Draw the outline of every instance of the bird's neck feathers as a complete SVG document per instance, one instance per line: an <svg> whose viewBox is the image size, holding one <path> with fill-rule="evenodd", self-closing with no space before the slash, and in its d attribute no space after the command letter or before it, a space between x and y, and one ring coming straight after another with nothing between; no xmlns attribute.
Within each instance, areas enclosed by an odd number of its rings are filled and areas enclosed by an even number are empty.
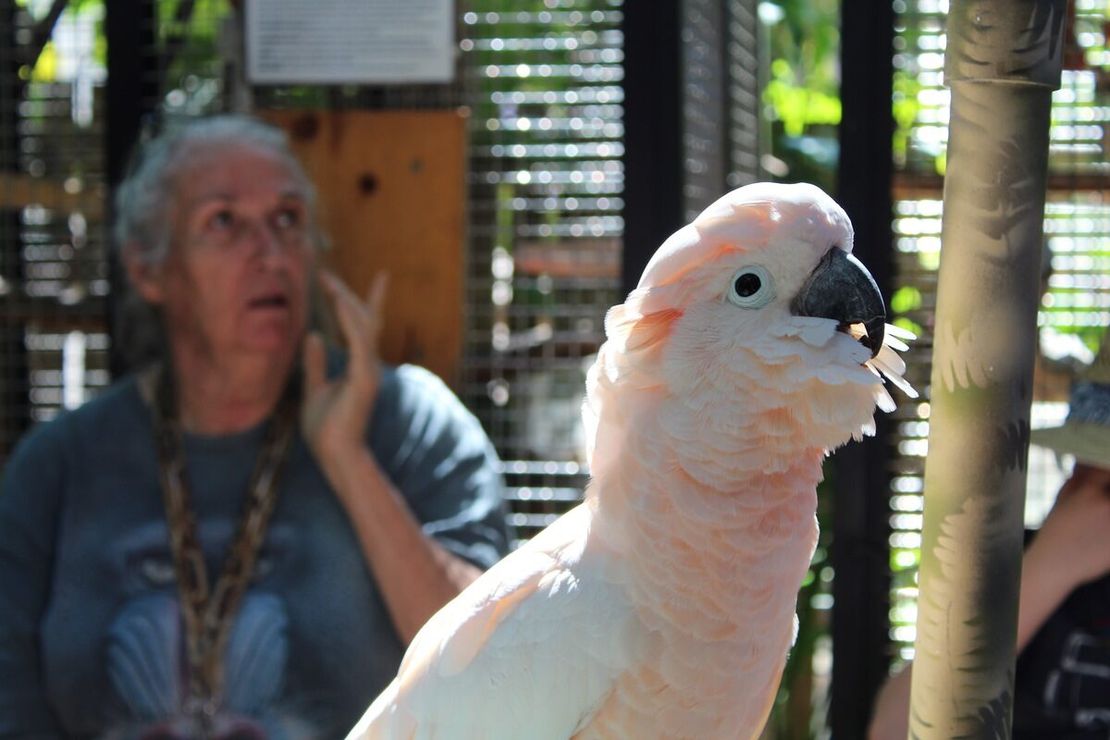
<svg viewBox="0 0 1110 740"><path fill-rule="evenodd" d="M758 543L770 553L779 543L808 542L815 538L816 487L826 452L869 431L875 409L875 389L882 381L860 364L867 352L837 329L834 321L789 317L762 325L741 343L726 337L684 334L678 325L689 317L678 311L657 312L651 319L620 306L606 318L609 338L590 373L585 418L592 445L590 464L593 481L587 495L596 506L602 526L627 529L632 547L666 538L692 542L707 536ZM805 545L790 548L791 568L806 566L811 550Z"/></svg>
<svg viewBox="0 0 1110 740"><path fill-rule="evenodd" d="M713 430L707 414L669 412L665 402L653 409L633 410L622 425L603 424L591 470L593 479L586 494L601 521L612 520L613 526L630 531L626 538L636 546L662 539L695 543L709 535L720 538L720 542L762 540L769 548L779 542L788 543L814 529L816 488L822 477L823 448L793 443L788 430L801 422L775 410L765 416L778 425L779 436L768 434L752 435L750 445ZM767 427L762 414L755 421Z"/></svg>
<svg viewBox="0 0 1110 740"><path fill-rule="evenodd" d="M701 526L742 529L789 501L799 522L812 517L823 458L828 451L872 431L877 392L882 390L880 377L865 366L870 351L838 329L835 320L793 316L784 308L759 312L723 311L711 301L678 304L666 289L638 289L606 315L607 339L589 373L584 417L594 481L589 496L599 501L599 509L685 517ZM779 526L766 526L767 536L774 536Z"/></svg>
<svg viewBox="0 0 1110 740"><path fill-rule="evenodd" d="M611 309L605 319L607 339L587 380L586 434L591 440L603 410L614 405L633 406L676 398L689 413L673 407L659 421L676 427L692 423L708 434L700 440L723 451L722 444L749 447L755 437L775 437L782 445L771 453L789 454L787 447L819 447L829 452L853 438L873 434L876 403L887 396L878 373L866 366L870 353L863 345L837 330L837 323L829 319L793 316L784 309L762 313L722 312L710 303L700 302L683 309L674 307L666 287L665 300L653 291L636 290L625 303ZM676 431L677 438L690 439L690 435Z"/></svg>
<svg viewBox="0 0 1110 740"><path fill-rule="evenodd" d="M596 512L596 527L612 529L606 536L633 549L669 542L679 548L713 538L727 551L731 543L760 541L765 552L815 537L816 486L821 478L825 447L806 441L805 419L776 404L753 410L728 397L711 399L709 394L677 397L649 374L623 375L618 388L606 371L609 363L621 361L603 348L591 380L588 408L599 415L591 460L592 481L586 495ZM808 563L808 551L798 557Z"/></svg>
<svg viewBox="0 0 1110 740"><path fill-rule="evenodd" d="M767 467L747 470L727 487L708 484L691 474L696 466L719 469L709 449L701 462L677 455L669 443L648 433L645 425L628 428L619 464L599 470L587 492L587 504L592 510L591 536L616 552L627 571L626 586L628 597L645 625L662 633L676 632L690 639L716 643L750 639L752 632L744 624L787 625L795 606L795 593L808 567L818 539L816 486L821 477L822 450L814 449L787 460L774 459ZM769 652L781 656L789 636L784 633L773 638L784 643Z"/></svg>
<svg viewBox="0 0 1110 740"><path fill-rule="evenodd" d="M873 433L877 395L884 393L879 375L862 365L869 353L857 342L837 331L834 321L789 316L751 328L742 342L722 332L683 332L680 325L691 317L672 309L641 316L620 305L607 316L608 339L588 375L584 422L591 449L590 462L594 475L635 462L656 466L664 451L698 483L724 491L761 472L778 473L798 458L818 462L825 454L852 439ZM651 457L636 459L636 438L648 439L657 452Z"/></svg>

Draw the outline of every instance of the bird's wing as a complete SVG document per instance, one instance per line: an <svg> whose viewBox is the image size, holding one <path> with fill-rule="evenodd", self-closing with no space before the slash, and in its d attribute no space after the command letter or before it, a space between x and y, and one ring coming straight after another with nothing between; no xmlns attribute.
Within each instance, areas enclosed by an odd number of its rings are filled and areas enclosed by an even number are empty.
<svg viewBox="0 0 1110 740"><path fill-rule="evenodd" d="M597 707L612 681L625 666L634 650L626 621L630 616L608 558L585 547L591 517L587 506L581 504L542 532L526 545L497 564L429 620L409 646L396 679L367 711L347 740L453 739L566 738Z"/></svg>

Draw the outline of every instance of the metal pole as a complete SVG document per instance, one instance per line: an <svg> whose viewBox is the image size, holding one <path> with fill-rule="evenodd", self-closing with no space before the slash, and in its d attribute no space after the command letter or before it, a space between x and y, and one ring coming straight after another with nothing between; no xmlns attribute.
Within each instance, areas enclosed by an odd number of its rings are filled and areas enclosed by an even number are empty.
<svg viewBox="0 0 1110 740"><path fill-rule="evenodd" d="M834 570L832 623L833 661L829 723L834 740L865 737L873 697L887 674L890 576L889 555L890 442L891 420L886 414L876 414L876 436L846 446L832 457L830 480L838 494L833 502L833 535L830 555ZM892 3L846 3L842 7L841 34L841 80L842 119L839 129L840 157L836 198L851 218L855 232L854 253L868 266L884 295L890 295L893 241L892 223L893 69L894 12Z"/></svg>
<svg viewBox="0 0 1110 740"><path fill-rule="evenodd" d="M623 5L624 101L624 233L622 255L621 298L635 287L644 268L657 247L683 223L682 99L681 78L681 1L661 0L656 3L628 2Z"/></svg>
<svg viewBox="0 0 1110 740"><path fill-rule="evenodd" d="M129 160L140 135L144 118L157 107L159 72L155 33L155 9L153 0L113 0L105 4L105 30L107 45L106 124L105 129L106 173L108 200L105 210L110 222L114 219L113 199L116 187L124 178ZM125 355L117 345L117 320L121 305L116 297L121 293L125 279L114 249L109 254L109 274L112 286L107 303L107 314L112 340L109 364L112 377L118 377L127 371Z"/></svg>
<svg viewBox="0 0 1110 740"><path fill-rule="evenodd" d="M1050 97L1060 80L1065 0L953 0L948 19L945 75L952 93L933 365L929 448L925 477L925 502L915 665L913 670L909 731L911 738L1009 738L1012 718L1014 656L1022 547L1023 512L1047 160Z"/></svg>
<svg viewBox="0 0 1110 740"><path fill-rule="evenodd" d="M621 29L624 40L624 221L622 296L634 288L649 259L663 241L724 192L728 167L726 79L727 71L723 66L728 14L722 0L658 0L650 3L629 0L623 4Z"/></svg>
<svg viewBox="0 0 1110 740"><path fill-rule="evenodd" d="M4 415L0 420L0 465L4 462L17 441L31 424L29 392L29 370L25 339L25 317L19 316L28 298L24 292L24 270L19 209L0 211L0 275L8 284L9 292L0 298L5 309L0 319L0 403ZM25 88L19 74L22 62L19 52L23 50L17 43L16 13L20 12L14 0L0 0L0 172L13 175L20 174L19 110Z"/></svg>

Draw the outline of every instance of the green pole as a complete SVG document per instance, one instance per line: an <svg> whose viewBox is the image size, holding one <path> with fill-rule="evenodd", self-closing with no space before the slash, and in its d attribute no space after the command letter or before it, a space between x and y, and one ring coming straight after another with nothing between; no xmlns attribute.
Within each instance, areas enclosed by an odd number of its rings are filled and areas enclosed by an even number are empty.
<svg viewBox="0 0 1110 740"><path fill-rule="evenodd" d="M915 661L912 679L909 731L910 738L1009 738L1012 718L1013 676L1022 547L1023 513L1045 191L1051 92L1059 86L1066 0L952 0L948 18L945 76L952 92L931 387L931 407Z"/></svg>

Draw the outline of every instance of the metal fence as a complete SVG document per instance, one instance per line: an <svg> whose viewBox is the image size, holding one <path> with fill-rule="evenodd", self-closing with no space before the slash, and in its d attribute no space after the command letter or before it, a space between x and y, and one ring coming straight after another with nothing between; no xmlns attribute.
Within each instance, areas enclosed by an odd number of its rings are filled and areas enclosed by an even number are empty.
<svg viewBox="0 0 1110 740"><path fill-rule="evenodd" d="M244 81L240 19L226 0L137 3L148 12L133 24L141 122L150 131L168 119L242 108L469 108L467 263L461 371L453 385L482 422L504 458L514 525L520 538L529 536L578 499L587 480L579 418L585 370L603 336L603 311L620 298L624 236L624 47L621 0L470 0L457 8L458 74L449 85L251 86ZM106 234L109 170L120 167L108 135L106 1L0 0L0 464L27 426L83 402L110 382L113 277ZM922 482L928 425L928 387L948 94L942 83L945 3L937 0L897 2L895 67L894 310L899 322L921 335L909 358L909 380L926 394L917 404L901 404L895 417L890 498L892 594L891 637L897 656L911 658ZM1106 148L1110 103L1110 61L1104 5L1092 0L1074 0L1063 88L1055 95L1046 232L1053 270L1040 319L1044 349L1052 355L1084 354L1110 322L1110 208ZM714 196L723 182L736 186L762 177L759 154L766 146L757 82L766 65L755 1L688 2L682 21L690 33L724 38L720 46L688 46L682 61L686 72L684 203L688 215ZM1061 474L1055 460L1035 450L1031 455L1030 524L1043 514ZM1062 414L1061 398L1044 395L1034 408L1034 423L1050 423Z"/></svg>
<svg viewBox="0 0 1110 740"><path fill-rule="evenodd" d="M46 419L95 395L122 366L110 343L113 287L119 288L107 242L107 190L123 170L127 133L147 137L175 120L214 112L260 108L387 109L468 108L469 116L465 325L460 376L448 379L479 417L504 459L517 532L526 538L579 497L586 478L579 415L586 368L603 337L603 312L619 299L623 221L623 92L622 9L620 0L539 0L529 3L475 0L458 7L456 80L440 85L254 86L245 81L242 17L228 1L131 3L110 8L103 2L1 3L10 42L0 45L0 203L4 208L0 226L0 392L5 400L0 419L0 462L30 423ZM687 21L694 34L714 34L727 26L732 66L722 68L719 48L688 47L690 144L688 209L692 211L717 195L726 178L737 183L756 179L758 155L754 3L735 0L727 6L704 2L691 10ZM114 38L117 49L115 98L106 83L112 60L105 48ZM136 113L134 131L118 123L122 106ZM713 122L729 120L729 136L718 135ZM707 103L722 109L707 117Z"/></svg>

